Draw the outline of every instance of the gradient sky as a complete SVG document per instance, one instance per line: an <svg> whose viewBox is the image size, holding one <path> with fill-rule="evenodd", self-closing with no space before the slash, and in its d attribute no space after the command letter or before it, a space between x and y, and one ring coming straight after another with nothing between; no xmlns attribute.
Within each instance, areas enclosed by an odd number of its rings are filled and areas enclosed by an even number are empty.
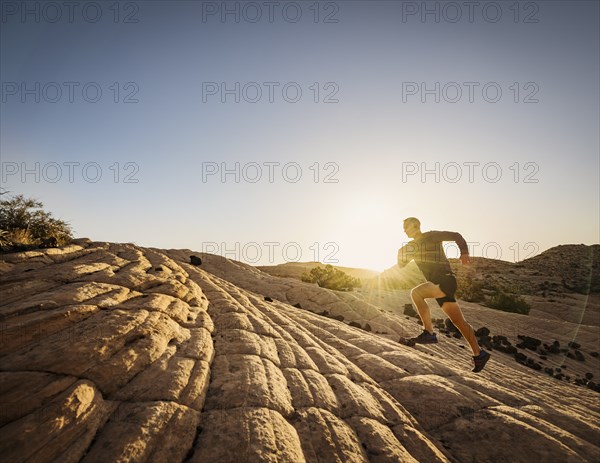
<svg viewBox="0 0 600 463"><path fill-rule="evenodd" d="M72 224L76 235L103 241L134 242L138 245L212 252L256 264L317 260L381 270L395 264L397 249L407 241L401 222L407 215L420 217L424 230L458 230L472 246L472 254L517 261L560 244L599 243L600 226L599 156L600 74L599 1L479 2L471 21L466 3L396 1L278 2L271 23L265 2L121 1L117 19L113 1L100 1L102 17L92 22L98 11L88 2L76 2L71 22L67 6L61 6L61 18L42 2L3 2L0 27L2 92L0 140L3 188L42 200L49 211ZM236 104L234 94L207 94L210 82L234 90L236 82L247 90ZM222 163L232 171L239 162L241 177L208 175L209 166L221 169ZM439 103L431 93L408 94L411 81L432 90L440 83ZM440 176L404 175L410 167L434 171L438 162ZM94 103L83 99L82 88L87 85L89 100L99 85L103 95ZM288 101L299 87L303 93L297 102L286 101L281 88L289 82ZM240 10L239 23L233 14L221 18L222 9ZM258 163L263 175L255 184L243 178L254 178ZM274 82L274 101L270 103L266 82ZM256 96L253 81L264 91L257 102L249 102ZM421 16L423 6L441 13ZM275 162L273 182L268 179L270 162ZM475 163L471 183L467 163ZM463 177L452 183L459 165ZM68 86L74 87L73 102L69 101ZM263 17L253 23L259 5ZM455 81L464 93L457 99ZM98 166L103 176L93 183ZM474 89L473 102L469 101L469 85ZM499 86L503 94L491 103ZM300 166L301 178L291 182Z"/></svg>

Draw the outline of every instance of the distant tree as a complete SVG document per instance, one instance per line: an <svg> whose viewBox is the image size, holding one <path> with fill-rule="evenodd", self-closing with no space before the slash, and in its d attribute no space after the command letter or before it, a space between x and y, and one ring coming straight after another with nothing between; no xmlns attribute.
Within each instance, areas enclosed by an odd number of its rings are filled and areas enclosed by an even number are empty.
<svg viewBox="0 0 600 463"><path fill-rule="evenodd" d="M0 247L3 251L29 249L42 246L47 247L60 246L69 243L72 239L72 229L67 222L53 218L51 214L43 209L43 203L34 199L26 198L22 195L0 200ZM2 192L3 196L8 193Z"/></svg>
<svg viewBox="0 0 600 463"><path fill-rule="evenodd" d="M348 291L361 286L361 282L359 278L355 278L336 268L329 264L324 267L314 267L309 273L304 272L301 277L302 282L317 283L318 286L330 289L342 291Z"/></svg>

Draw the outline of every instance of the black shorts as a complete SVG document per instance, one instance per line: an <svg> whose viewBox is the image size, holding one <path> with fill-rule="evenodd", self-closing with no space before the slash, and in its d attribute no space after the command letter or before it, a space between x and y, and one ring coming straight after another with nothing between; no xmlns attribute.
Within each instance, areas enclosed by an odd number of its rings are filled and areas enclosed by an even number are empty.
<svg viewBox="0 0 600 463"><path fill-rule="evenodd" d="M438 275L432 278L430 281L435 284L439 285L440 289L444 292L446 296L436 299L440 307L446 302L456 302L454 296L457 289L457 282L455 276L451 273L447 273L449 274Z"/></svg>

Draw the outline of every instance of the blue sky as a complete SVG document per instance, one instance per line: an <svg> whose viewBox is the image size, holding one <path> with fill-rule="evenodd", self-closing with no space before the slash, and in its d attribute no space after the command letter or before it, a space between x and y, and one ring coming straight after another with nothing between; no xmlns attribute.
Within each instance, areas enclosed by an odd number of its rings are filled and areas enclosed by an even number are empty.
<svg viewBox="0 0 600 463"><path fill-rule="evenodd" d="M3 188L41 199L50 211L71 223L78 236L150 246L210 251L255 264L317 260L381 270L394 264L397 250L407 239L402 230L403 217L419 216L425 229L458 230L472 246L472 254L515 261L560 244L599 242L599 55L599 3L595 1L483 2L470 13L465 2L340 1L336 2L243 2L149 1L127 2L76 2L71 21L67 7L58 1L59 11L38 2L2 2L0 72L2 84L0 143ZM222 168L231 172L221 179Z"/></svg>

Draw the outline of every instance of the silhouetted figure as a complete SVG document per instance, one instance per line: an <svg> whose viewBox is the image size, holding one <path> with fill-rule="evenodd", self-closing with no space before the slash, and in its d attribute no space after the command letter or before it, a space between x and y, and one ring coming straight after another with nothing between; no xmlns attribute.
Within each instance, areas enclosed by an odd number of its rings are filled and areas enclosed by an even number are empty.
<svg viewBox="0 0 600 463"><path fill-rule="evenodd" d="M470 261L466 241L459 233L444 231L431 231L422 233L420 229L420 222L417 218L411 217L404 220L404 230L408 237L414 239L398 250L398 266L403 267L413 259L428 282L419 285L411 290L411 297L417 309L425 330L418 336L407 341L410 346L416 343L433 344L438 342L437 337L433 330L430 311L425 299L430 298L435 298L439 305L469 344L473 352L474 372L481 371L490 357L489 353L479 347L473 328L465 319L454 297L457 287L457 282L443 249L442 241L455 241L461 252L460 260L463 265L469 265Z"/></svg>

